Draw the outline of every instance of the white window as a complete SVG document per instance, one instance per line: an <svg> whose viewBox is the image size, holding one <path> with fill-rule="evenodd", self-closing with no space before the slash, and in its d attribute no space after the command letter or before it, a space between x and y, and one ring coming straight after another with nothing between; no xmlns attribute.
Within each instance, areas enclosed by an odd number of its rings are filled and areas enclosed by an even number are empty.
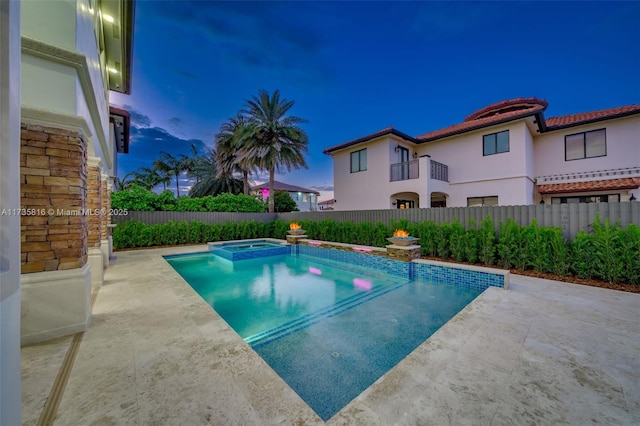
<svg viewBox="0 0 640 426"><path fill-rule="evenodd" d="M489 196L487 197L471 197L467 198L467 207L479 207L498 206L498 196Z"/></svg>
<svg viewBox="0 0 640 426"><path fill-rule="evenodd" d="M483 156L493 155L498 153L509 152L509 130L500 132L486 135L483 136Z"/></svg>
<svg viewBox="0 0 640 426"><path fill-rule="evenodd" d="M606 130L604 129L597 130L579 133L565 136L565 161L597 157L606 156Z"/></svg>
<svg viewBox="0 0 640 426"><path fill-rule="evenodd" d="M353 173L367 170L367 148L360 150L351 153L351 173Z"/></svg>

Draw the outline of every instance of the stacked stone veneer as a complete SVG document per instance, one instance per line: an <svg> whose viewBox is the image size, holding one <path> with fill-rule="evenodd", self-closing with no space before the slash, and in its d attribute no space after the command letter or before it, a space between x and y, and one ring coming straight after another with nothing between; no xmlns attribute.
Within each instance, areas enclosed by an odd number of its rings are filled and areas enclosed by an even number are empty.
<svg viewBox="0 0 640 426"><path fill-rule="evenodd" d="M101 181L101 170L99 164L90 164L88 165L87 188L87 206L89 214L86 215L87 219L88 235L87 239L89 248L99 248L101 244L102 222L103 224L102 214L97 214L103 210L103 204L102 199L103 189Z"/></svg>
<svg viewBox="0 0 640 426"><path fill-rule="evenodd" d="M21 209L35 209L36 215L21 215L21 237L22 273L28 273L79 268L86 264L88 232L87 215L81 214L74 215L69 212L80 212L86 209L87 155L87 143L83 135L77 132L34 125L23 124L21 130L21 149L20 153L21 179Z"/></svg>
<svg viewBox="0 0 640 426"><path fill-rule="evenodd" d="M111 215L109 214L110 210L111 202L111 191L105 178L101 183L101 194L102 210L101 223L100 238L103 240L107 240L109 236L108 233L108 227L111 223Z"/></svg>

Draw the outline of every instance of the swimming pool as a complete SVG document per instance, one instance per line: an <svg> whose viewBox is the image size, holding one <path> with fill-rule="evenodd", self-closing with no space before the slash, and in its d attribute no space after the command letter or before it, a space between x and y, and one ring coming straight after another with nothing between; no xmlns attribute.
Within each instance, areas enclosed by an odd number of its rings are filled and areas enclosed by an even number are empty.
<svg viewBox="0 0 640 426"><path fill-rule="evenodd" d="M456 285L436 280L425 280L412 275L407 262L390 261L387 268L373 268L329 259L336 250L316 249L326 256L311 256L295 246L289 246L290 254L234 261L207 253L165 257L168 261L213 308L301 397L323 420L327 420L400 361L481 293L484 289ZM354 254L365 259L373 256Z"/></svg>

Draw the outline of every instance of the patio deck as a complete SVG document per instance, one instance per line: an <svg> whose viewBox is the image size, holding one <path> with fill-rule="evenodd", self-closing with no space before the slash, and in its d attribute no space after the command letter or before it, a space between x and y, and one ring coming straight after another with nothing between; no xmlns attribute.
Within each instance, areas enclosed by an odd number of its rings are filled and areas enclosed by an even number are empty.
<svg viewBox="0 0 640 426"><path fill-rule="evenodd" d="M326 423L330 425L451 424L515 425L520 424L640 424L640 295L513 275L509 290L489 288L429 339ZM204 302L160 256L206 250L206 245L176 248L118 252L117 259L106 272L105 281L96 298L92 322L82 339L57 411L55 425L205 425L261 425L278 424L315 425L324 423L287 384ZM23 405L23 425L36 425L55 378L74 339L70 337L22 349Z"/></svg>

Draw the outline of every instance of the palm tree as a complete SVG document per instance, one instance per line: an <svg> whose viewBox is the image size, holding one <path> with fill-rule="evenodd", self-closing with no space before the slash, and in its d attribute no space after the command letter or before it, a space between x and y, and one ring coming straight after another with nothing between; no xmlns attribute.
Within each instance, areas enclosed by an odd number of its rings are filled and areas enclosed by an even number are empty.
<svg viewBox="0 0 640 426"><path fill-rule="evenodd" d="M225 174L231 174L237 172L242 173L243 179L243 193L249 196L249 173L254 167L253 161L247 161L252 159L245 159L241 162L237 154L244 144L251 142L247 137L248 123L247 117L239 113L222 124L219 132L215 136L215 150L219 177Z"/></svg>
<svg viewBox="0 0 640 426"><path fill-rule="evenodd" d="M279 90L275 90L271 96L266 90L260 90L258 95L246 101L245 109L240 112L248 116L247 130L245 136L251 143L243 143L238 152L239 162L250 161L258 167L269 172L269 212L274 212L274 183L275 171L284 167L290 172L292 168L307 167L304 155L308 149L308 138L306 132L297 125L307 121L301 118L286 115L295 103L286 99L280 99Z"/></svg>
<svg viewBox="0 0 640 426"><path fill-rule="evenodd" d="M221 175L217 169L217 158L215 150L211 150L207 153L194 159L192 169L187 173L190 177L195 178L196 182L188 194L192 197L201 197L209 195L216 195L227 192L234 194L238 194L242 192L243 186L242 181L233 177L233 173L222 173Z"/></svg>
<svg viewBox="0 0 640 426"><path fill-rule="evenodd" d="M116 189L117 190L124 190L129 188L133 182L133 177L135 177L136 172L128 172L124 177L120 179L120 178L116 177L114 181Z"/></svg>
<svg viewBox="0 0 640 426"><path fill-rule="evenodd" d="M151 190L163 180L155 168L151 169L146 167L142 167L137 170L134 174L134 183L148 190Z"/></svg>
<svg viewBox="0 0 640 426"><path fill-rule="evenodd" d="M176 192L178 198L180 196L179 187L179 178L181 174L189 169L190 165L189 158L181 154L179 158L165 152L161 152L162 157L154 162L154 168L160 171L168 173L168 174L176 177Z"/></svg>
<svg viewBox="0 0 640 426"><path fill-rule="evenodd" d="M159 169L154 163L154 168L153 168L157 174L159 179L159 184L160 182L163 186L163 191L167 191L167 185L171 183L172 178L170 173L166 170L162 169Z"/></svg>

